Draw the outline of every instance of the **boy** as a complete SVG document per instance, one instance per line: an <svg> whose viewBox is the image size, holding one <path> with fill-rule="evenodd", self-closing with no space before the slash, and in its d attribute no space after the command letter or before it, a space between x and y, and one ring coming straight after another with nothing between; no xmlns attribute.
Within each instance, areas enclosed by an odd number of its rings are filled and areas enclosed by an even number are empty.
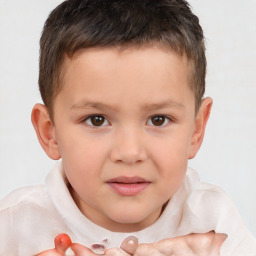
<svg viewBox="0 0 256 256"><path fill-rule="evenodd" d="M187 168L187 160L193 158L201 145L212 102L210 98L203 99L206 67L203 33L196 16L192 14L186 2L181 0L138 1L130 0L94 1L70 0L64 2L53 11L46 22L41 39L41 49L39 82L40 90L45 105L36 104L32 112L32 120L40 143L49 157L56 160L61 159L48 177L44 186L22 189L11 194L1 202L0 255L35 255L52 247L56 235L56 249L39 255L62 255L69 246L79 255L94 255L88 248L109 248L112 255L160 255L189 255L189 248L195 251L194 255L218 255L220 249L220 255L256 255L256 242L244 225L234 206L220 189L208 184L200 183L195 172ZM139 244L131 238L135 248L130 248L129 241L124 240L129 234L139 238ZM58 233L67 233L74 242L82 244L72 244L66 236L59 238ZM211 246L200 243L206 239L218 242ZM215 236L212 230L229 235L227 239L222 235ZM202 233L195 237L190 233ZM110 250L120 246L122 250ZM142 243L149 243L148 247Z"/></svg>

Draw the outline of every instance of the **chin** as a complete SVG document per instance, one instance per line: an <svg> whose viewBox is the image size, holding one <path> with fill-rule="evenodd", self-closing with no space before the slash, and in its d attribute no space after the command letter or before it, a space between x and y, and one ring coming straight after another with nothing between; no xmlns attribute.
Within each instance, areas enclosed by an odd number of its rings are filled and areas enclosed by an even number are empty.
<svg viewBox="0 0 256 256"><path fill-rule="evenodd" d="M140 231L148 226L143 220L135 218L127 217L128 218L123 218L113 219L111 220L115 223L113 225L113 223L106 229L108 229L113 232L118 232L127 233Z"/></svg>
<svg viewBox="0 0 256 256"><path fill-rule="evenodd" d="M117 222L121 224L137 224L142 222L146 219L140 216L130 215L127 216L120 216L116 219L116 223Z"/></svg>
<svg viewBox="0 0 256 256"><path fill-rule="evenodd" d="M141 209L141 211L138 211L138 209L125 209L125 212L124 210L115 212L115 214L111 216L111 219L116 223L123 226L124 225L131 228L130 232L134 231L138 231L151 225L158 219L159 215L159 214L152 213L146 214L146 212Z"/></svg>
<svg viewBox="0 0 256 256"><path fill-rule="evenodd" d="M120 223L126 224L137 223L142 221L146 218L145 217L140 215L141 214L133 213L135 212L131 213L130 212L128 213L122 213L118 214L118 213L112 216L111 216L113 221Z"/></svg>

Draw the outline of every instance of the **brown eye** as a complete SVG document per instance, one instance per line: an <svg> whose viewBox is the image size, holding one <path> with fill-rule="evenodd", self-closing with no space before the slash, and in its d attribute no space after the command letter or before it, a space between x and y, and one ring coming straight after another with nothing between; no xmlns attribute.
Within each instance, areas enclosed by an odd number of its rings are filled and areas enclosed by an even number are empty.
<svg viewBox="0 0 256 256"><path fill-rule="evenodd" d="M162 115L158 116L155 116L151 118L150 119L148 122L149 125L158 126L163 126L169 123L170 119L168 117L164 116L160 116Z"/></svg>
<svg viewBox="0 0 256 256"><path fill-rule="evenodd" d="M100 115L96 116L92 116L88 117L85 121L88 125L93 126L98 126L96 127L104 126L109 124L105 117Z"/></svg>

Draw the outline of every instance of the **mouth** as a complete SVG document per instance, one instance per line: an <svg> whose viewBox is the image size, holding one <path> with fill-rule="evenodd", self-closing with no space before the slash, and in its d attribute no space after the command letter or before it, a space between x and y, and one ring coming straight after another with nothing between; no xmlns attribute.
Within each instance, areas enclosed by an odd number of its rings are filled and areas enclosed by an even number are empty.
<svg viewBox="0 0 256 256"><path fill-rule="evenodd" d="M121 176L123 177L118 177L107 181L106 183L117 193L120 195L125 196L133 196L137 195L147 188L151 183L151 182L144 179L140 177L127 177Z"/></svg>

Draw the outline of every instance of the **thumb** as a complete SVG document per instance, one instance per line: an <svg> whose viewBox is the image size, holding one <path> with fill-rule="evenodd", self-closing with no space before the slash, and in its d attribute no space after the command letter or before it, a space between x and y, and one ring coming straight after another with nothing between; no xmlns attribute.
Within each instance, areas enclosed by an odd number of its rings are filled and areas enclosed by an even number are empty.
<svg viewBox="0 0 256 256"><path fill-rule="evenodd" d="M58 253L62 255L64 255L65 251L69 248L72 243L71 239L70 238L67 234L58 234L60 235L56 236L54 241L55 243L55 248Z"/></svg>
<svg viewBox="0 0 256 256"><path fill-rule="evenodd" d="M137 249L138 245L138 239L134 236L128 236L122 243L120 247L123 250L127 253L131 255L133 255Z"/></svg>

